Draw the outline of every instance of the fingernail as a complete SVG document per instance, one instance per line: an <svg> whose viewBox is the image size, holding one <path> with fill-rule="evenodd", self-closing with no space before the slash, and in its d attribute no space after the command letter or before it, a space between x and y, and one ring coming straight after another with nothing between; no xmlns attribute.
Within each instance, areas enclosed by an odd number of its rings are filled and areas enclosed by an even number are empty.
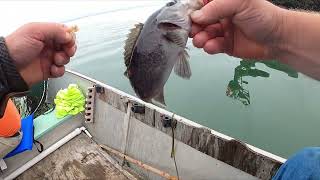
<svg viewBox="0 0 320 180"><path fill-rule="evenodd" d="M203 14L201 10L197 10L192 13L191 14L191 18L194 20L198 20L202 15Z"/></svg>

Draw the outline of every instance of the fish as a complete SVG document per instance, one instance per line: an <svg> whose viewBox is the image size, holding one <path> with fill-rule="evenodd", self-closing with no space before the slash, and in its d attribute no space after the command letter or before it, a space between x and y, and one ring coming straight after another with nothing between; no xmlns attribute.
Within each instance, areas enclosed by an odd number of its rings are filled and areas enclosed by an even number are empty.
<svg viewBox="0 0 320 180"><path fill-rule="evenodd" d="M200 7L196 7L194 1L191 3L183 3L179 0L175 0L169 2L164 6L156 11L143 23L138 23L130 31L125 42L124 51L124 57L126 69L124 74L129 80L134 91L139 98L146 102L157 104L158 102L162 106L166 106L164 95L164 87L173 69L175 74L184 79L190 79L192 74L189 62L189 57L186 46L188 39L188 35L191 30L191 24L190 13Z"/></svg>

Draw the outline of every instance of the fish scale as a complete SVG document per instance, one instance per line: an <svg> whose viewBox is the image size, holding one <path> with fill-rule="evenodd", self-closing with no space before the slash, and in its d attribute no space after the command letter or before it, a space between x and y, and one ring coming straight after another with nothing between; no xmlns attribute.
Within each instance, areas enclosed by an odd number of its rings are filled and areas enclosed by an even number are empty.
<svg viewBox="0 0 320 180"><path fill-rule="evenodd" d="M174 67L175 74L185 79L190 79L191 75L191 71L189 63L189 56L186 50L186 44L188 40L188 35L191 30L191 23L189 15L194 7L194 2L188 4L184 4L179 1L172 1L153 13L146 21L144 24L140 23L138 24L131 30L125 43L124 54L125 64L127 68L125 74L129 80L137 96L144 101L157 104L162 106L166 105L164 98L164 87Z"/></svg>

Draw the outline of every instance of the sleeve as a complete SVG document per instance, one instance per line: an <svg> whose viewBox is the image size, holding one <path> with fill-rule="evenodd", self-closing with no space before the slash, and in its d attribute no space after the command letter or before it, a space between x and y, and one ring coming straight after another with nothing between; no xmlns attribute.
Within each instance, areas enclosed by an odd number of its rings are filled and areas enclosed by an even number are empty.
<svg viewBox="0 0 320 180"><path fill-rule="evenodd" d="M4 37L0 37L0 118L2 117L8 100L11 96L21 96L26 95L26 94L28 90L28 86L19 73L10 56L6 45Z"/></svg>

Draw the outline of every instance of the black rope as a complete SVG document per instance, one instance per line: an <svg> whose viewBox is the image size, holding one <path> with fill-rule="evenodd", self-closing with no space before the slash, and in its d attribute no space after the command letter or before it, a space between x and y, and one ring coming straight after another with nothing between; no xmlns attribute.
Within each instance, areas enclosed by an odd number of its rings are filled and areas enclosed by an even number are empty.
<svg viewBox="0 0 320 180"><path fill-rule="evenodd" d="M34 139L34 135L35 129L33 125L33 142L37 149L39 153L43 152L44 148L43 144L37 140ZM39 148L37 145L37 144L40 146Z"/></svg>
<svg viewBox="0 0 320 180"><path fill-rule="evenodd" d="M44 148L43 144L40 142L34 139L33 142L35 146L36 147L38 152L40 153L43 152ZM37 146L38 143L40 147Z"/></svg>

